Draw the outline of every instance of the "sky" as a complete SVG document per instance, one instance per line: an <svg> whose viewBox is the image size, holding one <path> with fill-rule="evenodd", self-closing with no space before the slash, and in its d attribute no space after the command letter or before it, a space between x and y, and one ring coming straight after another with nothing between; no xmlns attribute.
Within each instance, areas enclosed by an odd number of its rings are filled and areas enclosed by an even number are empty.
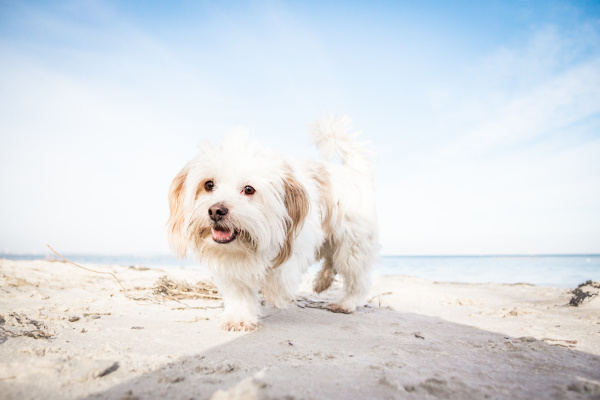
<svg viewBox="0 0 600 400"><path fill-rule="evenodd" d="M307 135L307 124L326 112L350 116L362 140L369 141L376 151L376 189L382 255L600 254L600 4L596 1L363 1L167 1L0 1L0 252L45 252L45 243L64 253L164 255L169 252L165 226L168 215L167 192L172 179L206 139L217 143L230 130L242 124L261 142L293 156L312 158L319 156Z"/></svg>

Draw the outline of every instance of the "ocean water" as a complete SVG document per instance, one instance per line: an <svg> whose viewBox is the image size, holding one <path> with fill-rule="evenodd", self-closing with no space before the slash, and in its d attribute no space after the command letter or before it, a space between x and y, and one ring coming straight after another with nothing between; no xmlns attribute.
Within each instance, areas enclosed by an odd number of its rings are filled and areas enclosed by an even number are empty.
<svg viewBox="0 0 600 400"><path fill-rule="evenodd" d="M572 288L585 281L590 280L600 281L600 255L531 256L464 256L382 257L379 264L376 268L376 273L380 275L390 275L395 274L408 275L435 281L469 283L527 283L542 286Z"/></svg>
<svg viewBox="0 0 600 400"><path fill-rule="evenodd" d="M467 283L527 283L542 286L572 288L585 281L590 280L600 281L600 254L587 255L520 256L382 256L372 272L376 275L408 275L435 281ZM181 261L170 255L150 256L116 255L90 255L64 254L66 258L74 263L89 264L103 264L136 265L168 269L173 267L196 268L204 268L192 259ZM58 259L53 253L43 255L0 254L0 258L19 260L50 259ZM310 268L308 272L317 272L320 266L316 265Z"/></svg>

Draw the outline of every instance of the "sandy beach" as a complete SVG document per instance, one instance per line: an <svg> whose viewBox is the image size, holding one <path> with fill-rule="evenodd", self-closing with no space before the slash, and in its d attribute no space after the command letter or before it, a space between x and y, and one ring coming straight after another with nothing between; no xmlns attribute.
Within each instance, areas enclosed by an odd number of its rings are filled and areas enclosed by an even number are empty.
<svg viewBox="0 0 600 400"><path fill-rule="evenodd" d="M263 307L262 327L253 332L226 332L219 328L222 301L210 285L210 277L204 269L150 269L140 266L84 265L95 270L114 273L126 290L110 275L89 272L63 262L0 260L0 399L340 399L395 398L494 399L567 399L600 398L600 296L587 297L579 307L570 306L571 290L526 285L440 283L403 276L375 277L369 304L350 315L330 313L323 306L338 295L340 282L319 297L310 291L312 276L306 276L296 302L281 310Z"/></svg>

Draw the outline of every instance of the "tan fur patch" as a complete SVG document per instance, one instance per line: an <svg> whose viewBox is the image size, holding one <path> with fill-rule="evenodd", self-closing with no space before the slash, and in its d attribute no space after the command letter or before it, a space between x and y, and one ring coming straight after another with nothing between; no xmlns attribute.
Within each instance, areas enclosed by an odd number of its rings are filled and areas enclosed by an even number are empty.
<svg viewBox="0 0 600 400"><path fill-rule="evenodd" d="M183 259L185 257L187 250L187 242L184 236L183 227L185 220L185 214L183 205L185 189L185 182L188 173L188 169L184 168L175 177L170 187L168 197L170 209L170 213L168 223L168 234L171 247L175 252L179 258Z"/></svg>
<svg viewBox="0 0 600 400"><path fill-rule="evenodd" d="M308 214L310 206L308 195L305 188L294 178L291 168L287 167L285 172L284 183L285 196L284 197L285 205L290 218L285 222L287 231L286 238L280 252L273 261L275 269L289 259L292 254L293 248L293 243L304 222L304 220Z"/></svg>
<svg viewBox="0 0 600 400"><path fill-rule="evenodd" d="M204 186L205 186L206 182L211 181L213 181L213 179L203 179L198 185L196 189L196 191L195 198L198 199L198 198L201 194L206 193L206 190Z"/></svg>

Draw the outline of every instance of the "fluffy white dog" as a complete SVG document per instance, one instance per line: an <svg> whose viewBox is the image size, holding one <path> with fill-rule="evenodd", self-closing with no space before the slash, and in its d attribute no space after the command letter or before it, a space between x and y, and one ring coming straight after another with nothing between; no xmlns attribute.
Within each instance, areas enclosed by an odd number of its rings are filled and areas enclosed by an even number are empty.
<svg viewBox="0 0 600 400"><path fill-rule="evenodd" d="M344 295L341 300L328 306L332 311L350 313L364 302L370 286L371 269L378 253L378 227L375 209L372 168L368 150L356 140L356 135L346 135L350 119L329 117L312 124L310 133L322 156L322 161L295 160L260 145L239 132L227 135L220 147L202 144L198 155L190 161L174 179L169 191L170 213L168 231L171 248L183 259L189 247L207 264L224 299L224 328L228 330L252 330L257 326L259 311L259 289L267 301L278 307L283 307L293 300L303 273L317 260L324 260L313 289L319 293L329 288L338 272L343 277Z"/></svg>

